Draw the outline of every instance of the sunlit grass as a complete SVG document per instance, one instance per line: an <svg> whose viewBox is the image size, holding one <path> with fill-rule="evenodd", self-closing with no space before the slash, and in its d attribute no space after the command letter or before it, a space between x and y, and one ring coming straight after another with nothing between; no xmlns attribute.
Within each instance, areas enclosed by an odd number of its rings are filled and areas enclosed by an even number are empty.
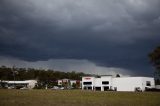
<svg viewBox="0 0 160 106"><path fill-rule="evenodd" d="M136 92L97 92L91 91L71 90L26 90L0 90L0 106L160 106L160 93L158 92L142 92L144 93Z"/></svg>

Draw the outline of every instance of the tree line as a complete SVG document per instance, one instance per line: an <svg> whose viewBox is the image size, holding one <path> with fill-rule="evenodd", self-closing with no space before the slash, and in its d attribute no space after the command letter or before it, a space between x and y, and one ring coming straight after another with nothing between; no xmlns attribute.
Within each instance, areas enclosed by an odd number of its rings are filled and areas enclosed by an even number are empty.
<svg viewBox="0 0 160 106"><path fill-rule="evenodd" d="M6 80L18 80L16 81L23 80L29 80L33 79L38 81L38 87L42 88L46 86L47 83L48 86L52 86L57 85L57 82L55 82L59 79L63 79L64 78L76 80L81 80L81 77L86 75L88 75L81 72L74 72L76 71L68 72L57 71L50 69L46 70L42 69L28 68L20 68L14 67L10 68L12 67L1 66L0 69L0 79L1 81Z"/></svg>

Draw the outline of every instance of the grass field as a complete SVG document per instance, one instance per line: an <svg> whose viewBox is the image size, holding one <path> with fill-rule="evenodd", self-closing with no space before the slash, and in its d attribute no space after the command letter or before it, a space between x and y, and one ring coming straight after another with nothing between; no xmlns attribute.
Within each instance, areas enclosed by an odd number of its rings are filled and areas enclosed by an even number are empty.
<svg viewBox="0 0 160 106"><path fill-rule="evenodd" d="M91 91L71 90L56 90L58 91L52 90L7 90L1 89L0 92L0 106L160 106L160 92L141 92L143 93L137 92L97 92Z"/></svg>

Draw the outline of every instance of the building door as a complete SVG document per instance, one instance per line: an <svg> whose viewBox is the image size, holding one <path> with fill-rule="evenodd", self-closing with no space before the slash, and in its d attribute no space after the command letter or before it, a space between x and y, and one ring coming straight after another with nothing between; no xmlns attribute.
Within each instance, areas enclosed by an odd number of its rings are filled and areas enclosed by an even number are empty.
<svg viewBox="0 0 160 106"><path fill-rule="evenodd" d="M108 91L109 90L109 86L104 86L104 91Z"/></svg>
<svg viewBox="0 0 160 106"><path fill-rule="evenodd" d="M87 91L88 90L92 90L92 87L88 87Z"/></svg>
<svg viewBox="0 0 160 106"><path fill-rule="evenodd" d="M101 91L101 87L95 87L96 92L97 91Z"/></svg>

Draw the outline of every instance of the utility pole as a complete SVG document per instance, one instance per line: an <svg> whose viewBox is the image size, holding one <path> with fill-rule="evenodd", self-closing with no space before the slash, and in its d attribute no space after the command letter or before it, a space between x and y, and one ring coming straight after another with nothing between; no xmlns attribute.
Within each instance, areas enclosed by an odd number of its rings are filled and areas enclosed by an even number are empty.
<svg viewBox="0 0 160 106"><path fill-rule="evenodd" d="M12 69L14 81L14 90L15 88L15 72L14 67L13 65Z"/></svg>

